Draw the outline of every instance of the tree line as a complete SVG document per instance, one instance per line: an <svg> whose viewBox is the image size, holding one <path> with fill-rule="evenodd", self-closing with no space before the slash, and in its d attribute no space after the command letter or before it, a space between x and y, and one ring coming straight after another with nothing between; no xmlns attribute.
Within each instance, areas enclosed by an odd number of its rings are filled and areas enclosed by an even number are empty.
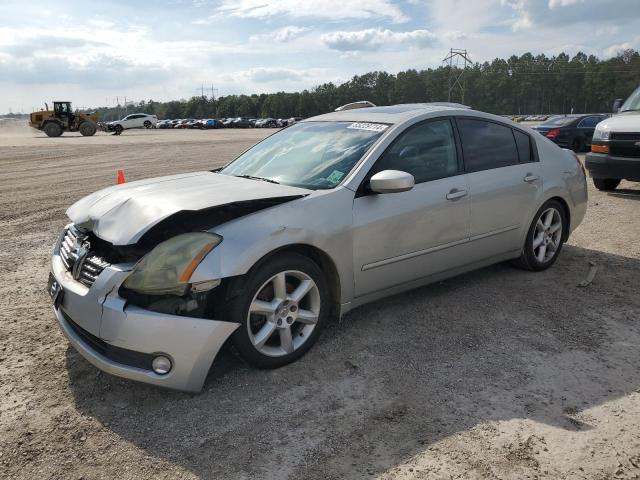
<svg viewBox="0 0 640 480"><path fill-rule="evenodd" d="M355 76L350 80L341 84L327 83L299 92L281 92L268 94L232 95L217 97L195 96L189 99L160 102L149 100L127 105L100 109L101 118L106 121L114 120L128 113L142 112L168 118L270 117L278 118L308 117L328 112L343 104L360 100L368 100L378 105L419 102L450 101L461 102L475 109L498 114L549 114L610 112L614 98L626 98L640 83L640 53L630 48L609 59L579 53L572 57L564 53L554 56L526 54L467 66L463 76L464 98L457 87L449 98L450 73L459 74L460 70L451 71L449 66L419 70L411 69L394 74L378 71Z"/></svg>

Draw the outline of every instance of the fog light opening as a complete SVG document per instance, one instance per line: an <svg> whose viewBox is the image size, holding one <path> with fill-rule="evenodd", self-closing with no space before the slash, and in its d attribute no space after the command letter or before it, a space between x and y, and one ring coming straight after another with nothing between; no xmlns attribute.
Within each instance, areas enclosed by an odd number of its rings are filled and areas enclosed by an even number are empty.
<svg viewBox="0 0 640 480"><path fill-rule="evenodd" d="M152 368L155 373L160 375L164 375L170 372L172 367L172 363L170 359L166 356L162 355L158 355L153 359L152 364Z"/></svg>

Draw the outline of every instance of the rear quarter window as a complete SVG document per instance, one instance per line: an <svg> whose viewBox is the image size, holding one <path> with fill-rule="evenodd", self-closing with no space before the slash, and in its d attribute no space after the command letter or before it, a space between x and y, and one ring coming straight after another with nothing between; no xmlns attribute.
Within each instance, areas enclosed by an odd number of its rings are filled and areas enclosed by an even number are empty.
<svg viewBox="0 0 640 480"><path fill-rule="evenodd" d="M520 163L528 163L534 161L532 150L532 146L530 137L526 134L517 130L513 130L513 132L516 142L519 159Z"/></svg>

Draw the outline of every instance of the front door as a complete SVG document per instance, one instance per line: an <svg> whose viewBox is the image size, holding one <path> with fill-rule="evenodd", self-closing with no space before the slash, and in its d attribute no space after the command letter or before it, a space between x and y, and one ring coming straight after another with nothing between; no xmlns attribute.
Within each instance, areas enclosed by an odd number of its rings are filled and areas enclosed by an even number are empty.
<svg viewBox="0 0 640 480"><path fill-rule="evenodd" d="M400 170L413 174L416 184L412 190L398 193L378 194L367 192L366 188L355 198L353 208L353 244L355 297L361 296L447 270L466 262L460 250L468 240L470 208L466 175L462 174L451 121L447 119L437 119L420 123L409 128L399 136L378 160L367 177L384 170Z"/></svg>

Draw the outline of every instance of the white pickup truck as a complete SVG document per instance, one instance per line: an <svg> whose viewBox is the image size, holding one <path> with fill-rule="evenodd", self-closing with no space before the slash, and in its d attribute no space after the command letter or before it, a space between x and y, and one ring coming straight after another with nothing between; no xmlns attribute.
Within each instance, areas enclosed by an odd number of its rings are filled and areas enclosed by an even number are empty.
<svg viewBox="0 0 640 480"><path fill-rule="evenodd" d="M600 190L608 191L616 188L622 179L633 181L640 181L640 86L627 99L623 104L620 98L614 102L613 109L615 113L612 117L605 119L596 126L592 140L591 152L587 154L585 163L596 187Z"/></svg>

